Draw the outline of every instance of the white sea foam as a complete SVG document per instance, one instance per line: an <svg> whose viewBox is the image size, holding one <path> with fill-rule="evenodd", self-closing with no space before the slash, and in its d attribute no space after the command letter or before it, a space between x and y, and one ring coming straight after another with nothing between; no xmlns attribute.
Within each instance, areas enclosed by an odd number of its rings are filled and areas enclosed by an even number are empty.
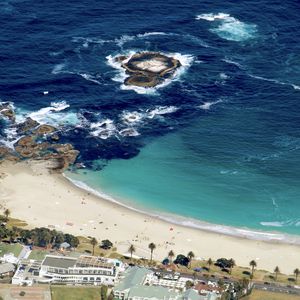
<svg viewBox="0 0 300 300"><path fill-rule="evenodd" d="M133 137L138 136L140 135L138 131L134 128L127 128L120 130L119 133L121 136L128 136Z"/></svg>
<svg viewBox="0 0 300 300"><path fill-rule="evenodd" d="M137 34L137 37L141 38L150 36L161 35L172 35L172 33L158 32L146 32L143 34Z"/></svg>
<svg viewBox="0 0 300 300"><path fill-rule="evenodd" d="M120 47L121 48L122 48L124 44L137 38L136 37L136 36L123 35L119 38L116 38L115 41L116 45Z"/></svg>
<svg viewBox="0 0 300 300"><path fill-rule="evenodd" d="M219 75L220 79L225 80L229 78L229 76L228 75L224 73L220 73Z"/></svg>
<svg viewBox="0 0 300 300"><path fill-rule="evenodd" d="M205 13L207 14L203 14L196 16L196 20L201 20L201 19L209 21L221 20L225 20L229 18L231 18L229 14L223 13L214 14L212 13Z"/></svg>
<svg viewBox="0 0 300 300"><path fill-rule="evenodd" d="M112 136L116 134L117 131L115 126L113 120L109 119L105 119L98 122L91 123L90 126L91 131L91 135L98 137L102 139L107 139Z"/></svg>
<svg viewBox="0 0 300 300"><path fill-rule="evenodd" d="M145 118L145 114L141 112L134 111L130 112L128 111L124 111L121 115L121 119L122 119L124 123L129 124L136 124L140 122Z"/></svg>
<svg viewBox="0 0 300 300"><path fill-rule="evenodd" d="M231 16L230 14L222 13L212 14L214 13L206 13L208 14L203 14L196 16L196 20L204 20L216 23L216 27L209 30L214 33L215 33L220 37L227 40L234 41L245 41L249 39L254 38L257 32L257 26L254 24L248 24L241 21L236 18Z"/></svg>
<svg viewBox="0 0 300 300"><path fill-rule="evenodd" d="M102 83L95 79L93 75L86 73L78 73L78 75L85 79L85 80L90 81L99 85L102 85Z"/></svg>
<svg viewBox="0 0 300 300"><path fill-rule="evenodd" d="M225 59L222 59L222 61L226 62L226 63L235 65L236 66L241 69L244 69L244 67L239 63L227 58L223 58Z"/></svg>
<svg viewBox="0 0 300 300"><path fill-rule="evenodd" d="M66 65L64 64L66 63L62 63L55 65L52 71L52 75L53 74L55 75L63 72Z"/></svg>
<svg viewBox="0 0 300 300"><path fill-rule="evenodd" d="M102 45L106 43L113 42L110 40L105 40L100 38L82 37L74 37L73 36L72 41L77 43L81 43L82 47L87 48L88 48L90 44L95 44Z"/></svg>
<svg viewBox="0 0 300 300"><path fill-rule="evenodd" d="M211 106L224 101L220 100L217 100L217 101L208 102L204 102L204 103L198 106L200 108L204 110L208 110L212 107Z"/></svg>
<svg viewBox="0 0 300 300"><path fill-rule="evenodd" d="M134 35L123 35L119 38L116 38L114 41L118 47L119 46L121 49L125 43L130 42L137 39L142 39L147 38L152 36L167 35L173 35L172 33L158 32L145 32L145 33Z"/></svg>
<svg viewBox="0 0 300 300"><path fill-rule="evenodd" d="M263 226L278 227L283 227L284 225L284 223L283 222L275 221L273 222L261 222L259 223Z"/></svg>
<svg viewBox="0 0 300 300"><path fill-rule="evenodd" d="M239 173L238 171L234 170L222 170L221 169L220 174L224 175L228 174L229 175L235 175Z"/></svg>
<svg viewBox="0 0 300 300"><path fill-rule="evenodd" d="M213 232L219 233L231 236L241 237L255 240L270 241L274 241L278 242L295 244L300 245L300 238L297 236L285 234L277 232L267 232L256 230L252 230L245 228L240 228L228 226L209 223L189 218L184 217L177 215L157 212L153 211L145 211L141 209L138 209L130 205L126 205L123 201L120 201L114 198L100 190L93 189L86 184L80 181L72 179L64 175L68 180L78 187L88 191L89 192L106 200L111 201L118 204L122 206L149 216L155 217L168 222L179 225Z"/></svg>
<svg viewBox="0 0 300 300"><path fill-rule="evenodd" d="M292 220L280 221L270 221L260 222L260 223L262 226L277 227L295 226L299 226L300 224L300 223L299 219L290 219Z"/></svg>
<svg viewBox="0 0 300 300"><path fill-rule="evenodd" d="M72 112L63 112L71 106L64 101L60 101L56 102L52 102L49 107L44 107L37 111L31 112L23 111L19 115L19 121L25 120L25 117L29 117L34 120L42 124L47 124L52 125L56 127L68 125L77 125L80 121L76 113Z"/></svg>
<svg viewBox="0 0 300 300"><path fill-rule="evenodd" d="M14 127L9 127L4 129L5 139L2 139L1 142L4 145L9 148L14 149L14 145L20 137L19 136L17 133L17 129Z"/></svg>
<svg viewBox="0 0 300 300"><path fill-rule="evenodd" d="M155 116L160 115L158 116L168 114L176 112L179 108L175 106L158 106L153 109L151 109L147 110L148 116L148 118L153 119Z"/></svg>
<svg viewBox="0 0 300 300"><path fill-rule="evenodd" d="M155 87L151 88L147 88L121 84L120 88L123 90L132 90L139 94L157 95L157 90L162 88L168 85L172 82L180 79L180 78L192 63L194 59L194 57L190 55L185 55L178 53L162 53L165 55L173 57L180 61L181 65L174 73L171 78L166 79L160 84ZM124 53L118 54L114 56L110 55L106 57L108 65L118 70L118 73L111 79L115 81L123 83L128 76L129 76L126 72L124 68L122 68L121 63L115 60L117 56L123 55L128 56L127 60L123 62L127 62L136 52L131 50Z"/></svg>
<svg viewBox="0 0 300 300"><path fill-rule="evenodd" d="M296 90L300 90L300 86L287 82L283 82L279 80L275 79L272 79L264 77L251 74L246 74L252 78L254 78L260 80L271 82L279 85L285 85L293 87Z"/></svg>

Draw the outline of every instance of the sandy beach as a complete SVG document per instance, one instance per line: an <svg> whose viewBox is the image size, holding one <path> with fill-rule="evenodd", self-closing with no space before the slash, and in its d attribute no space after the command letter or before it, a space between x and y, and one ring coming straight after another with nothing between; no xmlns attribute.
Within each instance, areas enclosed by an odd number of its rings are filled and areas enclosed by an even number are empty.
<svg viewBox="0 0 300 300"><path fill-rule="evenodd" d="M130 244L134 244L137 250L136 255L143 257L149 257L148 243L154 242L158 248L154 251L154 257L159 260L165 257L171 248L176 254L185 254L191 250L195 253L196 258L206 259L210 257L216 259L221 257L234 258L237 264L243 266L248 266L250 260L255 259L258 264L258 268L273 271L277 264L281 271L288 274L292 273L294 269L300 265L300 246L280 243L274 243L233 237L172 224L140 213L101 198L77 187L72 184L62 174L49 174L43 163L35 163L29 162L17 163L5 162L0 165L0 192L1 206L11 209L11 216L26 221L30 227L43 226L82 236L95 236L99 241L108 238L115 244L119 253L126 254Z"/></svg>

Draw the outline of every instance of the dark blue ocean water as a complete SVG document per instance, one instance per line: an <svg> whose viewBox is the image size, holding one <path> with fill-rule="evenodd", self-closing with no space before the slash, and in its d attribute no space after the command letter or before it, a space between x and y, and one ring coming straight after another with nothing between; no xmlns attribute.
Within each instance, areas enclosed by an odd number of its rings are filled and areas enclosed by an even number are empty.
<svg viewBox="0 0 300 300"><path fill-rule="evenodd" d="M82 152L79 161L86 163L87 168L72 176L134 207L178 215L211 223L269 231L273 230L300 235L300 40L300 1L294 1L177 1L58 1L8 0L0 3L0 100L12 102L17 110L19 123L27 116L59 127L63 141L71 142ZM113 56L146 50L175 55L184 64L172 81L155 90L129 89L122 85L124 74L112 61ZM10 145L19 137L2 121L1 142Z"/></svg>

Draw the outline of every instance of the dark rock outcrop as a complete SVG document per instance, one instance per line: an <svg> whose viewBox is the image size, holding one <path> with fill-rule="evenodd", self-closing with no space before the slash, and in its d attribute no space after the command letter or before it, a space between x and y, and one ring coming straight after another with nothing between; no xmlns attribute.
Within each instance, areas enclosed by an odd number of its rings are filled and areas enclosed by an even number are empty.
<svg viewBox="0 0 300 300"><path fill-rule="evenodd" d="M17 124L17 132L20 133L26 133L28 132L39 125L39 123L38 122L34 120L29 117L28 117L23 123Z"/></svg>
<svg viewBox="0 0 300 300"><path fill-rule="evenodd" d="M2 116L10 120L10 121L15 122L15 113L11 104L9 103L1 103L0 106L0 116Z"/></svg>
<svg viewBox="0 0 300 300"><path fill-rule="evenodd" d="M42 125L41 125L34 130L33 133L34 134L39 136L49 134L54 132L58 130L54 127L50 125L46 125L44 124Z"/></svg>
<svg viewBox="0 0 300 300"><path fill-rule="evenodd" d="M171 77L174 73L177 68L181 66L180 61L172 57L167 56L157 52L142 52L135 54L129 58L125 56L120 56L115 59L117 62L121 63L121 65L126 71L126 73L130 76L123 82L127 85L131 85L143 87L154 87L161 83L166 79Z"/></svg>
<svg viewBox="0 0 300 300"><path fill-rule="evenodd" d="M0 107L0 115L10 119L14 123L9 126L16 128L17 133L24 135L14 144L14 148L12 149L0 145L0 161L6 160L15 161L20 161L26 159L40 160L49 161L52 169L60 172L64 170L75 163L80 151L75 150L71 144L60 144L55 142L59 140L56 128L50 125L44 124L41 125L36 121L28 117L23 123L15 124L15 114L12 108L9 104L2 104Z"/></svg>

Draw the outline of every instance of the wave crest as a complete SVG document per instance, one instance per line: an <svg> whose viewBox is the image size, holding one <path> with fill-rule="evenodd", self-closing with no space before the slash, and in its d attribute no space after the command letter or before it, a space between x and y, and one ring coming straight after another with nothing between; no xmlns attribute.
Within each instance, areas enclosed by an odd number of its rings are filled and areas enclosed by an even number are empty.
<svg viewBox="0 0 300 300"><path fill-rule="evenodd" d="M196 20L205 20L211 22L216 22L216 27L209 30L214 33L215 33L220 37L227 40L232 41L240 42L241 41L245 41L254 38L257 32L257 26L254 24L248 24L241 21L236 18L231 16L230 14L222 13L212 14L214 13L207 13L196 16Z"/></svg>

